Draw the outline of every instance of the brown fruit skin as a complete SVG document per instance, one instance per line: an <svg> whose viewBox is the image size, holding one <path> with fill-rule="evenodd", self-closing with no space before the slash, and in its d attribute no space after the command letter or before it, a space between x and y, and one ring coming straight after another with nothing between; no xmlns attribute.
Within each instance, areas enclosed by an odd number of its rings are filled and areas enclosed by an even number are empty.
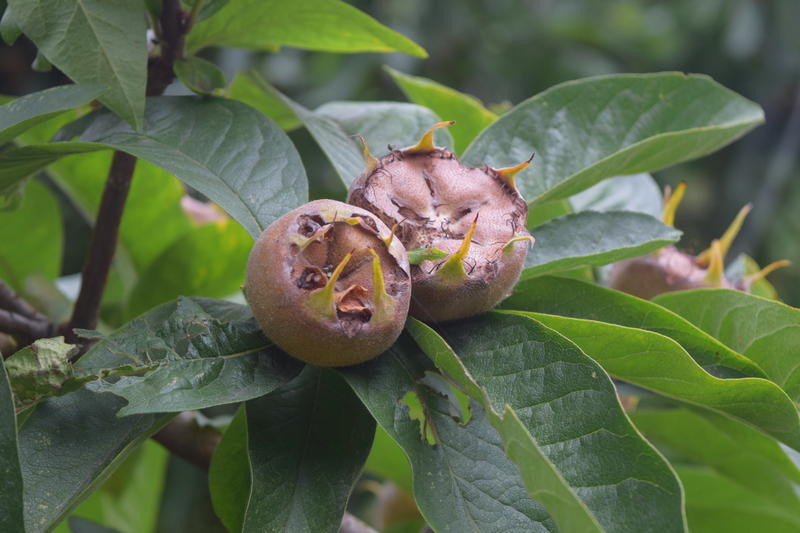
<svg viewBox="0 0 800 533"><path fill-rule="evenodd" d="M427 322L443 322L471 316L488 310L509 295L522 270L529 245L527 241L515 242L504 252L504 247L512 238L530 236L526 229L527 205L518 192L494 169L465 167L448 149L438 147L426 152L415 152L411 149L394 150L380 159L377 166L354 180L347 201L373 212L388 226L398 225L397 236L409 250L419 248L437 248L451 254L456 252L477 216L477 227L464 263L465 278L458 280L445 280L436 275L445 260L427 261L411 267L413 291L410 315Z"/></svg>
<svg viewBox="0 0 800 533"><path fill-rule="evenodd" d="M609 287L647 300L652 299L662 293L676 291L703 288L707 288L711 286L705 279L708 270L695 265L695 257L680 251L672 245L662 249L658 255L651 255L623 260L615 264L610 271L607 283ZM723 278L720 287L725 288L735 288L729 281Z"/></svg>
<svg viewBox="0 0 800 533"><path fill-rule="evenodd" d="M318 200L306 204L284 215L268 227L255 242L248 261L245 288L245 293L254 316L267 337L289 354L308 363L327 367L353 365L373 358L390 347L402 331L408 310L411 291L408 259L404 249L396 240L387 248L381 237L388 237L390 230L376 217L363 209L332 200ZM308 304L310 294L319 291L301 288L298 284L298 273L306 266L317 266L328 275L350 251L354 253L336 284L336 293L340 296L350 287L357 285L364 287L369 294L364 303L373 313L366 323L354 322L358 327L349 330L339 316L333 319L326 318ZM385 319L378 319L372 280L372 258L369 247L378 254L393 308ZM330 236L311 243L304 251L297 244L307 238L308 230L301 229L306 217L320 217L327 221L335 219ZM342 220L354 216L373 221L376 233L359 226L350 225Z"/></svg>

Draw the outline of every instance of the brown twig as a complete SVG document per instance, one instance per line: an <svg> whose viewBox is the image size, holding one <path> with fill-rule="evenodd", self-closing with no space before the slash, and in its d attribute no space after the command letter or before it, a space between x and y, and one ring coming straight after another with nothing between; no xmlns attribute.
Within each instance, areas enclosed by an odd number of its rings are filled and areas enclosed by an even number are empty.
<svg viewBox="0 0 800 533"><path fill-rule="evenodd" d="M42 321L48 321L47 317L35 310L33 306L23 299L9 286L0 279L0 309L4 309L27 317L33 320Z"/></svg>
<svg viewBox="0 0 800 533"><path fill-rule="evenodd" d="M213 453L219 443L221 436L219 432L212 428L198 426L195 411L186 411L179 414L168 424L151 437L168 450L204 470L208 470Z"/></svg>
<svg viewBox="0 0 800 533"><path fill-rule="evenodd" d="M24 315L3 309L0 309L0 331L11 335L17 342L18 347L25 346L40 338L53 337L57 332L57 325L46 319L44 321L32 319Z"/></svg>

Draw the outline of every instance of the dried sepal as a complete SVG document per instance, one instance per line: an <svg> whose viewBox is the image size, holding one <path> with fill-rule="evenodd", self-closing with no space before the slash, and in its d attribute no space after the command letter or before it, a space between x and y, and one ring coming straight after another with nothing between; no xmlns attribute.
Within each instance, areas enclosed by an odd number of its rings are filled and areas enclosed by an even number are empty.
<svg viewBox="0 0 800 533"><path fill-rule="evenodd" d="M353 256L353 252L349 252L339 263L325 283L324 287L313 292L307 297L307 304L313 311L330 320L335 320L336 316L336 303L335 292L336 284L342 272L347 264Z"/></svg>
<svg viewBox="0 0 800 533"><path fill-rule="evenodd" d="M514 166L496 169L490 167L491 170L505 183L512 189L516 191L515 178L518 173L528 167L534 159L535 154L532 154L529 159L519 164Z"/></svg>

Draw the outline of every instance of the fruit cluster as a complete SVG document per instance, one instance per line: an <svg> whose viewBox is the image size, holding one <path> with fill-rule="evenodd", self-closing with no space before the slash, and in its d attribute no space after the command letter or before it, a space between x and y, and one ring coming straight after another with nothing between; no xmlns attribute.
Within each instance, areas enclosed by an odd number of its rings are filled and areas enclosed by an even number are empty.
<svg viewBox="0 0 800 533"><path fill-rule="evenodd" d="M248 262L245 293L254 315L267 336L287 353L307 362L322 366L343 366L366 361L385 351L399 337L408 314L430 323L469 317L490 309L510 293L524 265L526 254L533 240L526 228L527 205L514 186L514 176L531 162L503 169L465 167L449 149L433 146L434 131L453 122L442 122L429 129L415 146L393 150L378 160L371 155L363 139L366 171L353 182L347 204L331 200L315 200L288 213L269 226L256 241Z"/></svg>

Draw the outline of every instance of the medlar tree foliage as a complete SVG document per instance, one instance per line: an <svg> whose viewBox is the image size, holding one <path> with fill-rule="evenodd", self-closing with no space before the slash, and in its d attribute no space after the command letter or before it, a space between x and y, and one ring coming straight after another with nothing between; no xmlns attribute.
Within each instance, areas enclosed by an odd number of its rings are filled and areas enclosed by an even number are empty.
<svg viewBox="0 0 800 533"><path fill-rule="evenodd" d="M586 532L795 531L800 528L799 471L793 460L800 449L798 347L800 312L781 303L765 281L747 277L751 292L712 287L666 293L648 301L604 287L605 265L645 255L656 257L681 234L662 220L662 196L648 172L707 154L737 139L764 120L760 107L703 76L669 73L604 76L559 84L497 116L473 98L431 81L388 70L411 102L332 102L310 110L277 91L256 72L240 72L229 84L218 67L196 54L208 46L226 46L271 51L283 45L332 52L399 52L426 57L421 47L339 0L146 0L8 0L0 29L9 44L23 34L39 48L38 64L52 63L75 83L21 96L0 106L0 260L0 344L5 364L0 386L0 529L4 532L95 531L98 524L123 533L154 531L160 491L174 489L173 463L164 478L164 453L149 438L204 469L215 513L228 531L371 531L365 521L386 531ZM307 202L310 177L285 129L306 128L341 179L339 202L366 167L358 134L380 159L386 146L413 146L434 123L456 120L433 139L469 167L503 169L537 157L516 175L514 186L527 203L527 223L518 235L536 237L517 284L495 310L444 322L408 318L403 333L387 351L363 364L330 368L305 364L282 352L264 336L239 292L253 239L278 218ZM68 299L67 280L59 279L63 231L56 194L92 220L93 230L79 289ZM386 483L393 494L414 494L410 512L397 513L397 498L374 515L353 492L359 479ZM759 268L742 256L731 263L725 279L742 280ZM194 95L162 96L177 77Z"/></svg>

